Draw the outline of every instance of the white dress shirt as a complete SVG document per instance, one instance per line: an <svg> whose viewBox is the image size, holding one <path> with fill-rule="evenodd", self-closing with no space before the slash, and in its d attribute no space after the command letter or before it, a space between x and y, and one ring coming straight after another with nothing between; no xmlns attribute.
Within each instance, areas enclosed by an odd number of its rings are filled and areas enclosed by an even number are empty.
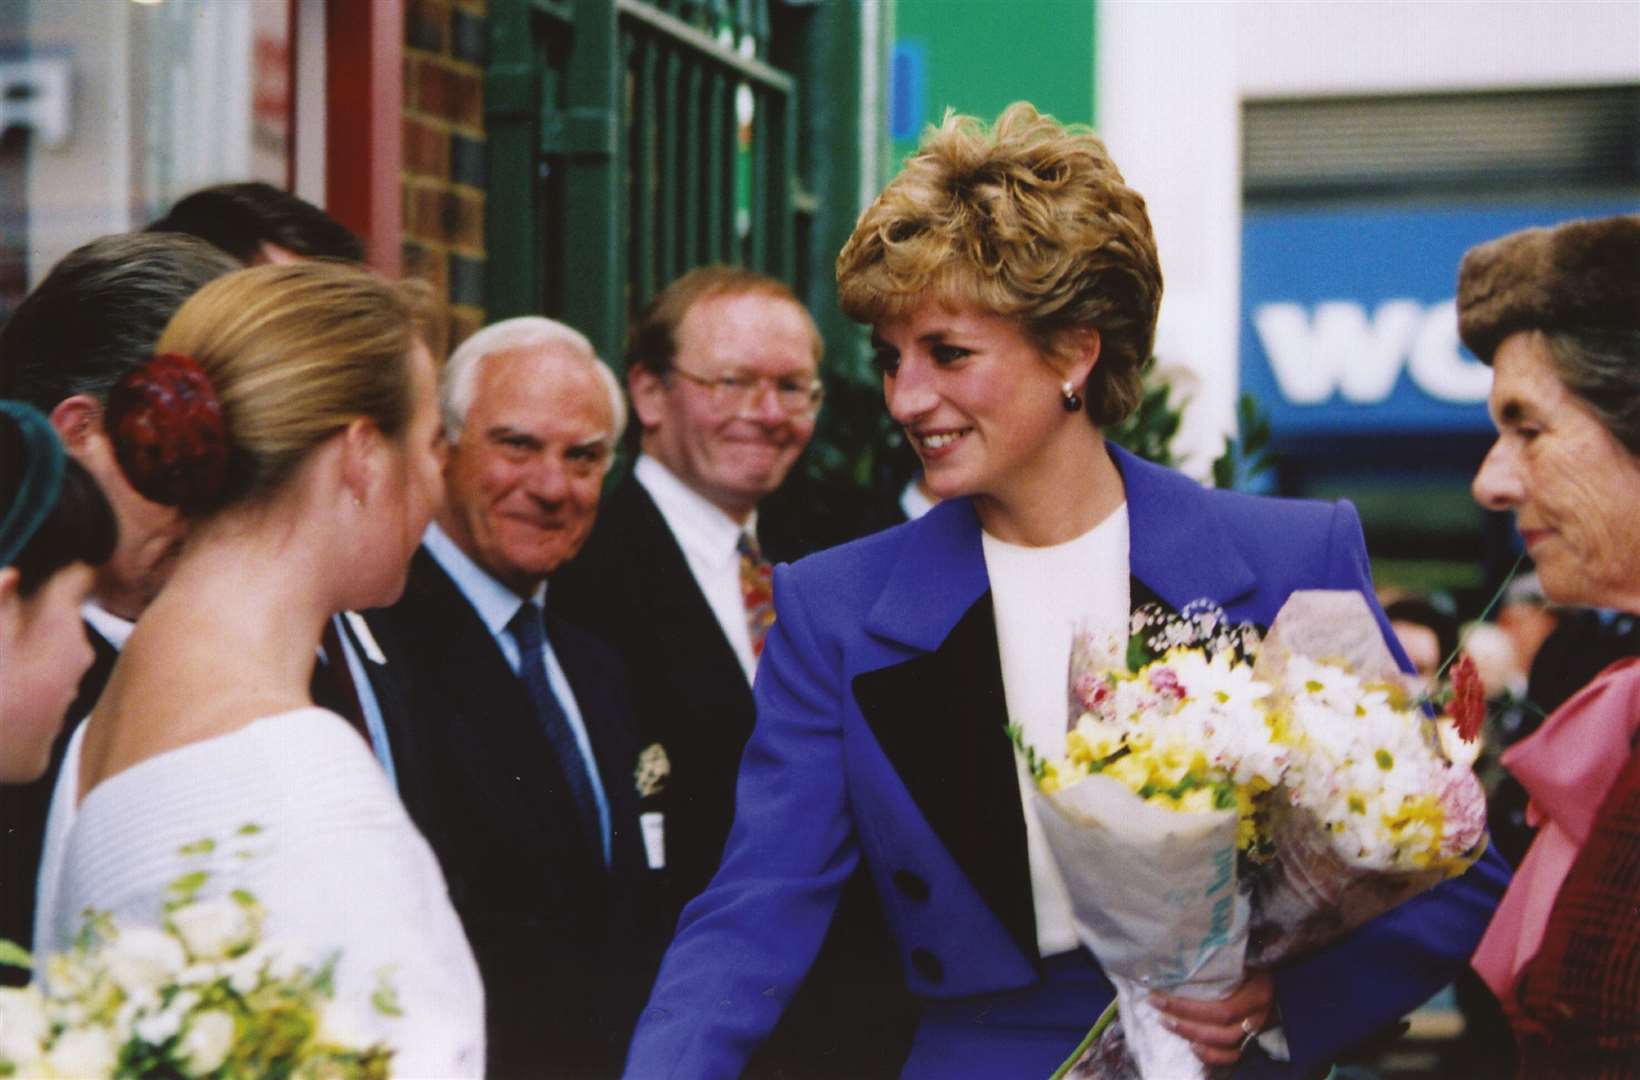
<svg viewBox="0 0 1640 1080"><path fill-rule="evenodd" d="M122 651L134 628L133 622L111 613L92 600L86 600L81 607L82 618L94 628L116 652Z"/></svg>
<svg viewBox="0 0 1640 1080"><path fill-rule="evenodd" d="M684 554L692 574L743 669L749 685L755 674L756 664L740 581L739 539L743 533L755 537L756 511L741 525L708 500L688 487L658 460L641 454L634 465L634 476L652 498Z"/></svg>

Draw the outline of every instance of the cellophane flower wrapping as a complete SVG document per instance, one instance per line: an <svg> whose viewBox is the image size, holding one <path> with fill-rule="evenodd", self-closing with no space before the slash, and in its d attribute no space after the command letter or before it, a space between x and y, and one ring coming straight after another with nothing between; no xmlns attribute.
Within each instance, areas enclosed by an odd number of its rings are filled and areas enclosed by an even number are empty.
<svg viewBox="0 0 1640 1080"><path fill-rule="evenodd" d="M1407 692L1367 601L1353 590L1295 592L1261 642L1250 626L1230 627L1214 607L1193 604L1176 616L1137 612L1127 650L1079 636L1073 645L1070 678L1071 721L1065 757L1046 761L1025 750L1038 783L1034 806L1068 887L1079 934L1116 986L1120 1017L1066 1074L1071 1077L1195 1078L1209 1075L1186 1041L1168 1032L1144 998L1153 988L1184 996L1223 997L1235 988L1248 964L1265 966L1312 951L1469 866L1484 848L1484 796L1466 761L1446 758L1433 720Z"/></svg>

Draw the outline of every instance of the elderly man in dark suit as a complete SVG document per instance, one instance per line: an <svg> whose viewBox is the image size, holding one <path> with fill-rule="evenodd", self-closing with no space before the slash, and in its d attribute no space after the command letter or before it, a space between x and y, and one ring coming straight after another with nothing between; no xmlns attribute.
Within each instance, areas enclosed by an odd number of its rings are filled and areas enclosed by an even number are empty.
<svg viewBox="0 0 1640 1080"><path fill-rule="evenodd" d="M659 956L659 922L646 917L650 872L640 830L635 771L639 755L624 666L610 649L543 610L547 574L577 552L593 524L603 480L626 415L618 384L581 334L562 324L534 317L508 320L482 330L455 351L440 387L448 438L447 501L415 557L402 601L369 617L390 657L407 667L411 705L406 721L391 731L402 799L439 858L486 984L490 1075L576 1077L615 1074Z"/></svg>

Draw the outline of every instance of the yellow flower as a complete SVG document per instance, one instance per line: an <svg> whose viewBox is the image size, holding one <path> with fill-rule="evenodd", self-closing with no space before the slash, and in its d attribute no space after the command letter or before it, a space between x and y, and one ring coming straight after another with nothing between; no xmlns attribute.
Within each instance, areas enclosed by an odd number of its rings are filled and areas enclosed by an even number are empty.
<svg viewBox="0 0 1640 1080"><path fill-rule="evenodd" d="M1105 769L1103 775L1109 776L1137 793L1150 779L1150 767L1148 762L1142 759L1143 755L1129 754L1112 761Z"/></svg>
<svg viewBox="0 0 1640 1080"><path fill-rule="evenodd" d="M1089 764L1100 762L1115 753L1122 745L1120 734L1111 730L1107 725L1090 722L1085 718L1067 735L1067 756L1070 761Z"/></svg>
<svg viewBox="0 0 1640 1080"><path fill-rule="evenodd" d="M1216 807L1215 792L1212 787L1197 787L1186 792L1176 800L1176 809L1182 812L1191 813L1202 813L1214 811Z"/></svg>

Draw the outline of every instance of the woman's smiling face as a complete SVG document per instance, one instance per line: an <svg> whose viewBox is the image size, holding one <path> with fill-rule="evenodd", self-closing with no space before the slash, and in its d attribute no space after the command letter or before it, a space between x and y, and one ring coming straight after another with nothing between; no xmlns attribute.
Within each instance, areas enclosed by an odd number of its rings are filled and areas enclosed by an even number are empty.
<svg viewBox="0 0 1640 1080"><path fill-rule="evenodd" d="M1087 374L1064 372L1028 338L1017 320L972 308L953 309L931 302L907 314L877 322L872 337L876 365L882 374L884 395L891 416L902 426L922 462L928 488L936 497L988 496L1005 502L1035 488L1036 473L1045 472L1054 446L1074 424L1087 428L1086 416L1067 414L1062 405L1061 383L1069 376L1079 389Z"/></svg>

